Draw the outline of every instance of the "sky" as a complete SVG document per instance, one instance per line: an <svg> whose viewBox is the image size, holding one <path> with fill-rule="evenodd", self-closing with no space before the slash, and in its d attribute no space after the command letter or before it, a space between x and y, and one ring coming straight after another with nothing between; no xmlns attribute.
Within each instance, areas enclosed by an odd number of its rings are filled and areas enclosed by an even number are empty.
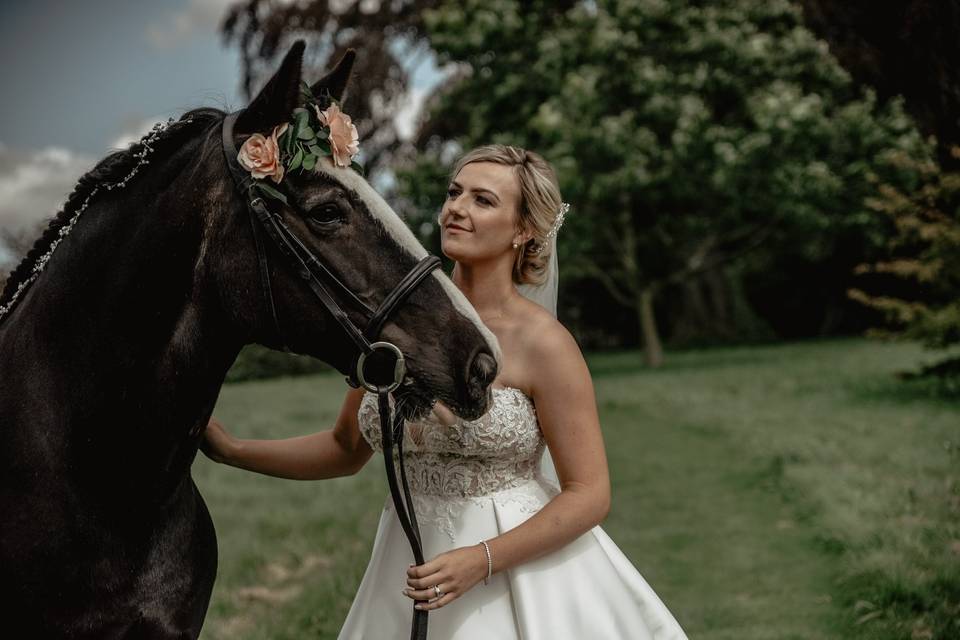
<svg viewBox="0 0 960 640"><path fill-rule="evenodd" d="M59 209L79 177L110 151L139 139L154 123L178 116L190 108L209 106L233 110L246 104L240 92L241 66L237 47L224 45L217 29L226 8L236 0L0 0L0 121L0 228L19 233L36 228ZM408 132L425 94L442 77L429 56L418 56L409 103L396 117L401 133ZM17 257L0 242L0 267L9 267Z"/></svg>

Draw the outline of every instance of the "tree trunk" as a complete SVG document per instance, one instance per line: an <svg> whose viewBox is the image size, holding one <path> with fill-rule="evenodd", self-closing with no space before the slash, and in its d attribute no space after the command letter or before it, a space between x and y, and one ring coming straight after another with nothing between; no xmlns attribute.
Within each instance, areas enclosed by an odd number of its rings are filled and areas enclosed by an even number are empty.
<svg viewBox="0 0 960 640"><path fill-rule="evenodd" d="M709 329L711 336L726 338L735 337L738 328L734 326L730 311L730 292L723 266L717 265L706 271L703 275L703 281L706 287L711 303L712 316Z"/></svg>
<svg viewBox="0 0 960 640"><path fill-rule="evenodd" d="M648 286L641 290L637 303L637 310L644 351L644 360L647 365L654 368L661 366L663 362L663 352L656 324L653 306L654 289Z"/></svg>

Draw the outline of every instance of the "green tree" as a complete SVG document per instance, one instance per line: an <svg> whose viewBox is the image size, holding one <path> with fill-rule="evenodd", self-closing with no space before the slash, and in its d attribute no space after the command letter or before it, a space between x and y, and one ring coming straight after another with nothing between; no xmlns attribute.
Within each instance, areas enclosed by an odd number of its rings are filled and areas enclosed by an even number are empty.
<svg viewBox="0 0 960 640"><path fill-rule="evenodd" d="M860 93L826 48L802 24L799 7L785 1L728 0L720 2L638 0L559 3L509 0L466 0L441 4L424 12L427 38L442 62L458 63L460 69L430 102L430 115L417 141L422 155L414 172L401 175L405 191L423 193L410 177L439 174L422 169L425 162L443 163L450 141L463 148L494 141L540 150L558 169L564 196L574 205L561 237L563 280L588 278L602 284L611 299L631 310L637 322L649 365L663 362L655 309L661 291L759 251L773 254L786 245L818 256L832 250L837 236L853 232L873 239L878 225L863 203L874 188L866 177L872 172L899 184L901 168L882 164L891 148L922 157L929 152L897 101L881 106L870 92Z"/></svg>

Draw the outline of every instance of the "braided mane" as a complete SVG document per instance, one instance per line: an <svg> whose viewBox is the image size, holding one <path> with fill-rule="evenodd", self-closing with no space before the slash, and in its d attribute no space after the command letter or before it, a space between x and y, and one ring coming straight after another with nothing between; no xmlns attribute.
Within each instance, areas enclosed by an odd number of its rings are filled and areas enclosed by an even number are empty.
<svg viewBox="0 0 960 640"><path fill-rule="evenodd" d="M38 259L46 253L59 234L60 230L68 224L74 214L94 189L103 184L119 180L136 166L139 160L137 156L145 148L143 143L149 133L139 141L130 145L127 149L114 152L103 159L90 171L81 177L61 210L53 217L44 231L7 279L0 300L0 307L7 304L23 281L29 278ZM162 154L178 147L184 139L195 134L196 130L222 118L226 113L216 108L199 108L184 113L179 120L171 124L154 140L155 152L152 159L162 159Z"/></svg>

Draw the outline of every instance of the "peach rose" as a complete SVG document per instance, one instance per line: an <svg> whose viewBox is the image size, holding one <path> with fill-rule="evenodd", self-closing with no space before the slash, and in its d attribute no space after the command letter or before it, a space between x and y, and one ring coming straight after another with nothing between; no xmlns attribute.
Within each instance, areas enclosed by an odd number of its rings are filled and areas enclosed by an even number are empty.
<svg viewBox="0 0 960 640"><path fill-rule="evenodd" d="M321 124L329 128L329 140L335 166L349 167L353 157L359 152L359 141L356 126L352 124L351 117L342 112L336 104L332 104L322 113L316 105L313 105Z"/></svg>
<svg viewBox="0 0 960 640"><path fill-rule="evenodd" d="M282 180L284 173L284 168L281 162L278 140L289 124L285 123L274 128L270 136L266 137L258 133L251 135L242 145L237 158L240 165L250 172L253 177L259 179L270 177L276 184Z"/></svg>

